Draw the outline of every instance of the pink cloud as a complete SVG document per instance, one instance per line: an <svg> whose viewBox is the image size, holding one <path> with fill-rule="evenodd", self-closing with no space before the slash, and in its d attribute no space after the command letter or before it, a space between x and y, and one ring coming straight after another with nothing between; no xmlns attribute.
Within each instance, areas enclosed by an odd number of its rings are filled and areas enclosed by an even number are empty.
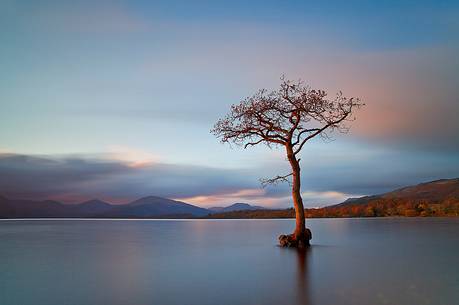
<svg viewBox="0 0 459 305"><path fill-rule="evenodd" d="M204 195L175 199L180 200L203 207L224 206L239 202L250 203L250 204L259 205L270 208L284 208L292 206L290 193L279 196L274 196L267 194L266 189L256 188L252 189L242 189L234 191L216 193L214 194ZM305 207L318 207L326 205L340 203L351 197L359 197L363 195L341 193L336 191L306 191L302 193Z"/></svg>

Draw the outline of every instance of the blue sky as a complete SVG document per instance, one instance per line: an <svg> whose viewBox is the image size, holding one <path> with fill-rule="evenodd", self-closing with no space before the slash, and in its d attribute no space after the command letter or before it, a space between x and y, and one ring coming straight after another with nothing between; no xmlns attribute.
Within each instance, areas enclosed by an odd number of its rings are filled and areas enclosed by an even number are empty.
<svg viewBox="0 0 459 305"><path fill-rule="evenodd" d="M457 118L459 111L459 3L452 1L357 1L320 3L310 1L92 1L1 1L0 8L0 170L9 173L10 179L0 178L0 193L11 197L54 198L70 202L97 197L123 202L149 194L181 199L204 206L242 201L270 206L290 206L288 186L260 189L258 179L289 171L282 152L260 147L244 150L223 146L208 132L214 122L226 113L230 105L262 88L275 89L282 74L293 79L301 78L314 87L360 97L368 105L359 112L350 134L336 137L332 143L312 142L303 153L303 188L306 205L315 206L338 202L349 196L378 193L400 186L435 179L459 176L459 124ZM47 176L49 180L42 183L29 178Z"/></svg>

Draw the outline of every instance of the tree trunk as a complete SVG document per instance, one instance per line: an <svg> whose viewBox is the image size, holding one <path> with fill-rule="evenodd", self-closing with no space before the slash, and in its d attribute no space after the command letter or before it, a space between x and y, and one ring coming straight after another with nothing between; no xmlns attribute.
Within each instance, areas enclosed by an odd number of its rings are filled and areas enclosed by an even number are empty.
<svg viewBox="0 0 459 305"><path fill-rule="evenodd" d="M294 156L293 158L289 160L292 168L293 177L292 186L292 196L295 210L296 218L296 225L295 229L294 234L296 238L302 238L305 233L305 225L304 208L302 199L301 194L301 183L299 163Z"/></svg>
<svg viewBox="0 0 459 305"><path fill-rule="evenodd" d="M301 247L309 245L309 241L311 238L311 233L309 229L306 229L305 224L304 208L302 199L301 194L301 184L300 169L299 162L293 152L293 148L290 146L286 146L287 152L287 156L291 166L292 170L292 197L294 205L296 217L296 225L295 230L293 234L288 236L282 235L278 238L282 246L295 247Z"/></svg>

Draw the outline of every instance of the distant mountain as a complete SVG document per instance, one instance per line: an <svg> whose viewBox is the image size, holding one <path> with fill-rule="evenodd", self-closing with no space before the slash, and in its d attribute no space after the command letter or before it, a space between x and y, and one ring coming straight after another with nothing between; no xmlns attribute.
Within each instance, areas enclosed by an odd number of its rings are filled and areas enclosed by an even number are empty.
<svg viewBox="0 0 459 305"><path fill-rule="evenodd" d="M377 200L393 200L418 201L422 200L433 204L442 202L449 199L459 200L459 178L453 179L443 179L419 184L398 189L390 192L377 195L367 196L356 198L350 198L343 202L334 206L361 205Z"/></svg>
<svg viewBox="0 0 459 305"><path fill-rule="evenodd" d="M262 210L266 208L259 206L253 206L249 204L245 203L235 203L231 205L226 207L212 207L208 209L215 213L221 213L228 212L241 211L258 210Z"/></svg>
<svg viewBox="0 0 459 305"><path fill-rule="evenodd" d="M74 206L74 210L79 214L84 215L89 215L102 214L108 212L113 209L114 206L106 202L97 199L93 199L88 201L78 204Z"/></svg>
<svg viewBox="0 0 459 305"><path fill-rule="evenodd" d="M196 217L208 215L210 211L206 209L182 202L160 197L152 196L145 197L132 202L126 205L122 205L104 214L104 216L117 217L161 217L171 215L179 217Z"/></svg>

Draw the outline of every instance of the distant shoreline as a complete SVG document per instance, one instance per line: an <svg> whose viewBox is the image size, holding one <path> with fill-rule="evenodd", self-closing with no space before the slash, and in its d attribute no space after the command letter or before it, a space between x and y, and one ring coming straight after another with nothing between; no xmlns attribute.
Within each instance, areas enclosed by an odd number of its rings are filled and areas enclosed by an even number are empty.
<svg viewBox="0 0 459 305"><path fill-rule="evenodd" d="M271 220L280 219L291 220L296 217L238 217L240 218L232 217L211 217L185 217L181 218L173 217L146 217L142 218L136 217L129 218L129 217L58 217L32 217L10 218L0 218L0 221L17 221L40 220L79 220L92 221L101 220L105 221L116 220L121 220L138 221L147 220L168 221L173 220L177 221L200 220ZM433 216L408 216L396 215L394 216L353 216L331 217L307 217L307 219L362 219L407 218L459 218L459 215Z"/></svg>

